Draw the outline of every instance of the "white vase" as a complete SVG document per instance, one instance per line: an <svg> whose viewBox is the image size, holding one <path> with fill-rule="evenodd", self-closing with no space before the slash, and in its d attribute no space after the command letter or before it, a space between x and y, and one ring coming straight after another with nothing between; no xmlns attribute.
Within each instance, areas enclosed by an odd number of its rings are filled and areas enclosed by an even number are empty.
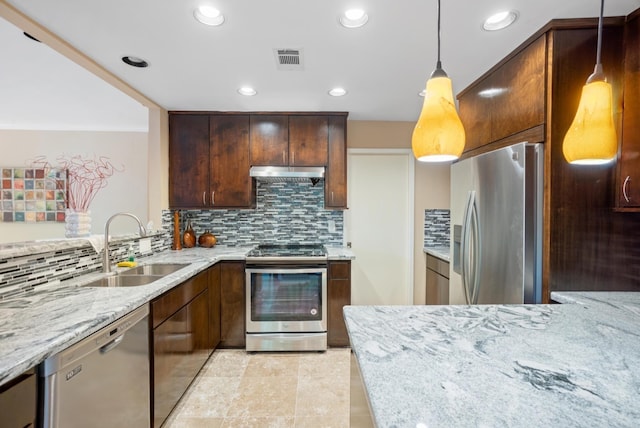
<svg viewBox="0 0 640 428"><path fill-rule="evenodd" d="M65 237L70 238L91 236L91 215L90 211L82 212L78 212L68 208L65 212Z"/></svg>

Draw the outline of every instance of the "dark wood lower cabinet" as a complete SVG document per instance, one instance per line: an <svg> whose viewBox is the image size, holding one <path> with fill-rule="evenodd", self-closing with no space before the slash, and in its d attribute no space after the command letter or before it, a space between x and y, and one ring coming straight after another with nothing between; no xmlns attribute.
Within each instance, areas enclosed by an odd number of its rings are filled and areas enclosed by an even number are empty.
<svg viewBox="0 0 640 428"><path fill-rule="evenodd" d="M327 289L328 299L328 331L327 344L331 347L344 347L349 346L349 339L343 315L343 307L351 303L351 261L330 261L328 268L328 285Z"/></svg>
<svg viewBox="0 0 640 428"><path fill-rule="evenodd" d="M244 348L245 346L245 278L245 266L244 262L229 261L219 263L221 269L220 274L221 316L221 336L220 347L229 348Z"/></svg>
<svg viewBox="0 0 640 428"><path fill-rule="evenodd" d="M221 278L221 268L219 263L209 269L209 286L210 320L209 324L210 342L212 349L215 349L219 345L221 338L221 296L220 292Z"/></svg>
<svg viewBox="0 0 640 428"><path fill-rule="evenodd" d="M151 302L152 314L152 380L153 420L154 427L160 427L209 357L213 349L211 345L210 322L209 272L205 271L180 285Z"/></svg>

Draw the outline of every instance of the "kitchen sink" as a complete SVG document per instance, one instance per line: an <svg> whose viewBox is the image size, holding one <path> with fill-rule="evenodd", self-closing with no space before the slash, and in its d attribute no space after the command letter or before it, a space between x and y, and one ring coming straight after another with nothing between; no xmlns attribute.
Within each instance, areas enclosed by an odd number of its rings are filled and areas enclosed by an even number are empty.
<svg viewBox="0 0 640 428"><path fill-rule="evenodd" d="M165 263L159 263L157 264L151 264L143 265L120 272L118 276L145 275L153 275L164 276L170 274L179 270L189 265L187 264Z"/></svg>
<svg viewBox="0 0 640 428"><path fill-rule="evenodd" d="M149 284L162 278L162 275L116 275L114 276L110 276L95 280L84 285L84 287L129 287Z"/></svg>
<svg viewBox="0 0 640 428"><path fill-rule="evenodd" d="M131 287L149 284L162 278L187 266L189 264L166 263L152 264L144 265L122 271L115 275L109 276L95 280L83 285L85 287Z"/></svg>

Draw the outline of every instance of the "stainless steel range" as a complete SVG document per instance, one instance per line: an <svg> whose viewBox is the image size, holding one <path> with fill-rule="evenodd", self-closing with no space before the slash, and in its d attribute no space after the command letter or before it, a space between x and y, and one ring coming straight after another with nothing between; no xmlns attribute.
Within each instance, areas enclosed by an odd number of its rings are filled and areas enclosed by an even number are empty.
<svg viewBox="0 0 640 428"><path fill-rule="evenodd" d="M327 349L327 251L323 245L276 245L266 244L255 247L246 257L246 351L321 351Z"/></svg>

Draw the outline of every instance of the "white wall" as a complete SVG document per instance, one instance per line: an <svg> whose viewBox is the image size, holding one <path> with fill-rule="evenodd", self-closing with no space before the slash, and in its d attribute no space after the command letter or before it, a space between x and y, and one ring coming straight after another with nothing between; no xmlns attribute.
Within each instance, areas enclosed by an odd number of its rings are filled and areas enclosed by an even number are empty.
<svg viewBox="0 0 640 428"><path fill-rule="evenodd" d="M108 157L114 165L123 167L123 172L116 172L108 181L107 187L99 191L90 208L92 215L92 234L103 234L106 220L115 212L126 211L135 213L145 224L149 218L147 207L148 185L148 133L142 132L50 131L0 130L0 167L26 167L35 157L43 155L55 166L57 156L62 154L69 155L78 154L91 156L95 155ZM64 238L64 223L45 222L41 223L0 223L0 243L42 239ZM132 220L127 218L118 218L112 222L111 232L116 234L136 232L137 228Z"/></svg>

